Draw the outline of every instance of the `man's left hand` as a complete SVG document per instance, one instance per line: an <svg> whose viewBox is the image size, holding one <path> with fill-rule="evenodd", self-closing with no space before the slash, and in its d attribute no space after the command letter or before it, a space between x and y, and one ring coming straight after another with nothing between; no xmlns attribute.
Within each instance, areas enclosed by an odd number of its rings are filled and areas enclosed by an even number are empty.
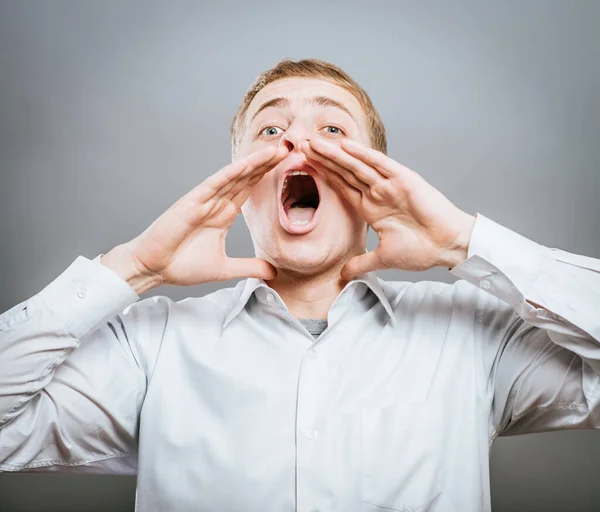
<svg viewBox="0 0 600 512"><path fill-rule="evenodd" d="M323 174L328 181L334 185L376 233L379 239L379 245L375 250L354 257L346 263L341 272L342 278L349 279L361 273L392 268L413 271L422 271L437 266L452 268L466 259L471 233L476 219L458 208L419 175L378 151L349 139L343 139L340 146L317 138L302 144L301 148L310 164Z"/></svg>

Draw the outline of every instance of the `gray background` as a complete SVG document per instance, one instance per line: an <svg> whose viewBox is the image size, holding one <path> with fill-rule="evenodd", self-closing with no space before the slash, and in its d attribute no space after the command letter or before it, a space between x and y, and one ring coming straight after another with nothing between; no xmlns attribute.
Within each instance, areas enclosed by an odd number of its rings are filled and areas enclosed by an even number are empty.
<svg viewBox="0 0 600 512"><path fill-rule="evenodd" d="M600 87L600 1L425 2L374 2L162 3L0 0L0 312L38 292L80 254L91 258L138 234L175 200L230 160L228 129L242 95L255 76L281 58L320 57L342 66L369 91L388 128L390 156L419 172L467 213L479 212L547 246L599 258L600 127L598 102ZM558 432L498 439L492 453L492 497L494 511L600 511L600 431ZM1 474L0 479L0 511L132 510L135 483L133 478ZM231 256L252 255L250 238L241 215L235 222L227 242ZM419 274L388 271L379 274L388 279L453 281L448 271L438 269ZM163 287L153 292L177 299L236 284L232 282L188 288Z"/></svg>

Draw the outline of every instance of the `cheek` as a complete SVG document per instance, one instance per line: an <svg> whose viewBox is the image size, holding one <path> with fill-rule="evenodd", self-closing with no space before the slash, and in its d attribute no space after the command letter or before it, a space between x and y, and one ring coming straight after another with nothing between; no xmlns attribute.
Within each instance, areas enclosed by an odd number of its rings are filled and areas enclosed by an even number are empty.
<svg viewBox="0 0 600 512"><path fill-rule="evenodd" d="M269 139L257 139L249 141L245 141L242 146L244 154L249 154L260 150L270 146L274 146L277 147L280 143L280 136L275 138Z"/></svg>
<svg viewBox="0 0 600 512"><path fill-rule="evenodd" d="M343 195L336 190L335 186L329 182L325 182L327 183L324 185L326 201L331 204L331 207L338 211L342 212L345 216L353 218L359 215L357 212L346 199Z"/></svg>
<svg viewBox="0 0 600 512"><path fill-rule="evenodd" d="M245 206L247 214L251 220L255 218L257 222L261 223L261 219L268 215L269 210L273 208L271 202L274 195L272 191L275 185L269 177L270 176L265 176L259 183L255 185L249 195Z"/></svg>
<svg viewBox="0 0 600 512"><path fill-rule="evenodd" d="M352 225L354 229L355 228L360 225L364 224L364 220L360 216L357 210L353 207L352 207L350 203L345 200L341 200L340 202L348 223Z"/></svg>
<svg viewBox="0 0 600 512"><path fill-rule="evenodd" d="M266 195L265 179L263 178L260 182L253 187L251 193L250 191L249 199L253 204L255 208L263 201L261 201Z"/></svg>

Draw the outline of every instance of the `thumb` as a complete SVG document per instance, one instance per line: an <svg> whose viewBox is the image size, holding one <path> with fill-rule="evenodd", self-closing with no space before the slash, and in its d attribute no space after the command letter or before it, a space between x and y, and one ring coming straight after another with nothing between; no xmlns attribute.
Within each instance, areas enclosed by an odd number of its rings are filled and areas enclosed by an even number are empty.
<svg viewBox="0 0 600 512"><path fill-rule="evenodd" d="M374 251L367 252L364 254L351 258L343 267L340 273L343 279L349 280L359 274L385 268L381 263L379 259L379 255L376 248Z"/></svg>
<svg viewBox="0 0 600 512"><path fill-rule="evenodd" d="M273 280L277 275L277 271L275 267L264 259L256 258L229 258L228 256L221 274L223 280L238 278L243 278L254 277L266 280Z"/></svg>

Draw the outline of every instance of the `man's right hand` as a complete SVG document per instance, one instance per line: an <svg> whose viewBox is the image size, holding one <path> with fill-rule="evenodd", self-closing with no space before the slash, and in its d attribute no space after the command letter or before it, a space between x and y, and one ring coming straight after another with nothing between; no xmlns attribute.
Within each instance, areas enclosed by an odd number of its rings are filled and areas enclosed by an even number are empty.
<svg viewBox="0 0 600 512"><path fill-rule="evenodd" d="M276 275L276 269L267 261L257 258L230 258L226 255L225 240L228 231L254 186L289 153L286 147L269 147L230 164L211 176L176 202L141 234L130 242L117 246L101 258L101 263L116 272L139 294L162 284L172 284L185 286L237 278L255 277L272 280Z"/></svg>

